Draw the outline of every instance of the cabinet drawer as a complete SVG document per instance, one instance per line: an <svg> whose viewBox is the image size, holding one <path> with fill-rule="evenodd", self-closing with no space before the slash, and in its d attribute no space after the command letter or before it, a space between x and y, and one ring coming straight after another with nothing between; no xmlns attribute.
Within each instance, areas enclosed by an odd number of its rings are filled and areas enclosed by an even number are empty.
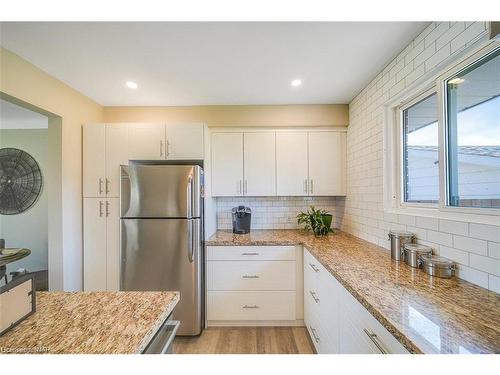
<svg viewBox="0 0 500 375"><path fill-rule="evenodd" d="M296 288L296 268L295 261L208 261L208 290L295 290Z"/></svg>
<svg viewBox="0 0 500 375"><path fill-rule="evenodd" d="M348 317L348 319L356 329L358 335L363 337L372 347L380 353L374 341L378 343L386 353L408 354L408 352L399 341L376 320L347 290L343 289L341 291L341 300L344 313L342 319L345 321ZM369 334L377 336L372 339L369 336Z"/></svg>
<svg viewBox="0 0 500 375"><path fill-rule="evenodd" d="M296 258L295 246L207 246L207 259L209 260L295 260Z"/></svg>
<svg viewBox="0 0 500 375"><path fill-rule="evenodd" d="M295 297L295 291L208 291L208 297L207 320L214 320L295 320L296 316Z"/></svg>
<svg viewBox="0 0 500 375"><path fill-rule="evenodd" d="M321 264L321 263L314 258L305 248L304 250L304 273L310 275L315 278L318 279L328 272Z"/></svg>

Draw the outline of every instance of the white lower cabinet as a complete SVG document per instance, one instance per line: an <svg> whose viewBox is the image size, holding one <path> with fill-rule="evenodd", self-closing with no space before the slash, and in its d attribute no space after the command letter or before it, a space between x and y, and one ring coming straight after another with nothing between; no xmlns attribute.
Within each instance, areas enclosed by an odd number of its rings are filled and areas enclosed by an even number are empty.
<svg viewBox="0 0 500 375"><path fill-rule="evenodd" d="M208 246L207 251L207 318L209 326L224 325L228 324L235 325L258 325L278 321L295 325L297 319L302 319L302 284L301 259L297 259L297 253L300 249L293 246ZM297 269L299 263L301 268Z"/></svg>
<svg viewBox="0 0 500 375"><path fill-rule="evenodd" d="M295 291L208 291L208 308L207 313L209 321L258 321L295 320Z"/></svg>
<svg viewBox="0 0 500 375"><path fill-rule="evenodd" d="M304 320L316 350L319 354L338 353L348 354L395 353L409 353L356 299L304 248Z"/></svg>
<svg viewBox="0 0 500 375"><path fill-rule="evenodd" d="M84 221L83 240L84 245L83 249L84 271L84 291L115 291L119 290L119 235L120 231L119 226L119 198L83 198Z"/></svg>

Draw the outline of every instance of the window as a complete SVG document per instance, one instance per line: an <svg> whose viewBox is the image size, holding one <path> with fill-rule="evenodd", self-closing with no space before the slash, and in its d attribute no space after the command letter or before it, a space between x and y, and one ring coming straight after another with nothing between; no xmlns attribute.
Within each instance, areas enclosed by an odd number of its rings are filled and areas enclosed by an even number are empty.
<svg viewBox="0 0 500 375"><path fill-rule="evenodd" d="M405 202L430 203L437 203L439 200L439 167L438 162L439 158L438 147L438 115L437 94L433 93L421 99L419 98L417 102L402 109L403 141L403 196Z"/></svg>
<svg viewBox="0 0 500 375"><path fill-rule="evenodd" d="M500 49L483 58L474 64L455 74L445 81L446 108L447 158L447 183L448 206L467 207L500 208Z"/></svg>
<svg viewBox="0 0 500 375"><path fill-rule="evenodd" d="M431 214L450 220L463 220L486 224L497 223L500 215L500 42L488 41L466 55L433 75L423 76L420 82L395 96L385 105L383 192L384 196L384 209L388 212L398 214Z"/></svg>

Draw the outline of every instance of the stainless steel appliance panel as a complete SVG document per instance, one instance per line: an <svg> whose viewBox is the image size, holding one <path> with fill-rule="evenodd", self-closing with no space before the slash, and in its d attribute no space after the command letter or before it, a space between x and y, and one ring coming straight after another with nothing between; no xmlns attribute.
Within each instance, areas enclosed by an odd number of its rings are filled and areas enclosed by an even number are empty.
<svg viewBox="0 0 500 375"><path fill-rule="evenodd" d="M178 335L196 335L201 333L203 317L202 248L201 219L126 219L121 219L121 245L120 290L131 291L180 291L181 298L173 313L173 318L181 321Z"/></svg>
<svg viewBox="0 0 500 375"><path fill-rule="evenodd" d="M122 218L149 218L153 217L174 218L192 218L201 217L201 183L203 170L199 166L191 165L154 165L132 164L128 166L121 166L121 177L120 206Z"/></svg>

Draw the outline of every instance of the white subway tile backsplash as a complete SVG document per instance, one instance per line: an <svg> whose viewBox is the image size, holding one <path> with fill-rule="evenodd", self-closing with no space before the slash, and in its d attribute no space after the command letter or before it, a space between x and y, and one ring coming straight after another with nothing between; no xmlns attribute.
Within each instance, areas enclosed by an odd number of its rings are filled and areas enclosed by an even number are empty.
<svg viewBox="0 0 500 375"><path fill-rule="evenodd" d="M489 282L488 277L488 273L475 269L469 267L464 265L458 264L455 272L455 276L474 284L478 285L484 288L488 288L488 284Z"/></svg>
<svg viewBox="0 0 500 375"><path fill-rule="evenodd" d="M500 243L496 242L488 242L488 256L493 258L500 259Z"/></svg>
<svg viewBox="0 0 500 375"><path fill-rule="evenodd" d="M443 47L443 46L447 44L465 30L465 24L462 22L457 22L451 26L448 30L436 39L436 45L437 49L439 49Z"/></svg>
<svg viewBox="0 0 500 375"><path fill-rule="evenodd" d="M450 56L451 52L450 51L450 47L449 45L445 45L431 56L430 58L425 61L425 71L427 72L431 70L436 67L439 63L443 62L446 58Z"/></svg>
<svg viewBox="0 0 500 375"><path fill-rule="evenodd" d="M439 221L437 218L425 217L416 217L416 226L421 228L433 230L438 230L439 228Z"/></svg>
<svg viewBox="0 0 500 375"><path fill-rule="evenodd" d="M469 224L467 222L463 222L447 220L440 219L439 222L439 231L449 233L466 236L468 235L469 228Z"/></svg>
<svg viewBox="0 0 500 375"><path fill-rule="evenodd" d="M486 32L486 26L485 22L474 22L469 26L461 33L454 38L450 43L451 48L451 52L453 53L462 49L473 41L477 39L480 35Z"/></svg>
<svg viewBox="0 0 500 375"><path fill-rule="evenodd" d="M463 236L453 235L453 246L458 249L464 250L469 252L481 255L487 255L487 241L472 238Z"/></svg>
<svg viewBox="0 0 500 375"><path fill-rule="evenodd" d="M474 254L470 254L469 263L471 267L475 268L493 275L500 276L500 260L491 258L484 256Z"/></svg>
<svg viewBox="0 0 500 375"><path fill-rule="evenodd" d="M500 242L500 226L486 225L482 224L470 223L470 235L471 237L484 239L497 242Z"/></svg>
<svg viewBox="0 0 500 375"><path fill-rule="evenodd" d="M415 217L410 215L398 215L398 222L401 224L414 226L415 224Z"/></svg>
<svg viewBox="0 0 500 375"><path fill-rule="evenodd" d="M336 200L342 201L342 198L328 197L222 197L216 198L217 216L217 229L232 229L232 225L231 208L241 205L249 206L252 210L252 216L251 229L294 229L302 227L297 224L296 215L302 211L306 211L310 205L328 210L333 216L333 226L340 226L340 220L338 216L343 210L336 208Z"/></svg>
<svg viewBox="0 0 500 375"><path fill-rule="evenodd" d="M427 240L441 245L449 246L449 247L453 246L453 238L451 234L434 231L429 230L427 233Z"/></svg>
<svg viewBox="0 0 500 375"><path fill-rule="evenodd" d="M490 274L489 277L489 289L497 293L500 293L500 277L495 276Z"/></svg>
<svg viewBox="0 0 500 375"><path fill-rule="evenodd" d="M414 62L414 66L418 66L433 56L436 51L436 48L434 43L433 43L424 49L422 53L415 57Z"/></svg>
<svg viewBox="0 0 500 375"><path fill-rule="evenodd" d="M444 34L445 34L450 27L450 22L439 22L433 30L424 38L425 46L426 48L430 45L434 44L435 41Z"/></svg>
<svg viewBox="0 0 500 375"><path fill-rule="evenodd" d="M464 251L444 246L441 246L439 250L440 255L456 262L464 265L468 265L469 263L469 253Z"/></svg>

